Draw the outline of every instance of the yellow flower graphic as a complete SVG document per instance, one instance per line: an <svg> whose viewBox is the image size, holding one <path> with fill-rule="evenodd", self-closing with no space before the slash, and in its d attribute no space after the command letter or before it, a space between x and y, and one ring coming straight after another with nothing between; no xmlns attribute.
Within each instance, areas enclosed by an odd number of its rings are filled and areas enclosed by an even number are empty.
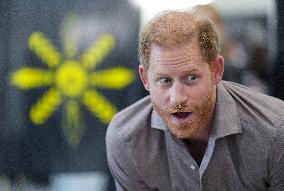
<svg viewBox="0 0 284 191"><path fill-rule="evenodd" d="M42 32L35 32L31 34L28 42L29 48L34 53L47 65L47 69L43 69L32 67L24 67L12 73L10 79L12 84L21 89L32 89L42 87L49 87L48 89L34 105L32 105L30 112L30 119L33 124L38 125L44 124L53 114L61 104L64 104L66 124L64 126L64 131L68 141L72 145L77 145L80 141L84 133L82 115L80 109L80 104L86 106L90 112L102 122L107 124L117 111L116 107L101 94L95 88L121 89L130 84L134 79L134 75L132 71L123 67L115 67L105 70L96 70L96 68L115 46L115 40L113 35L108 33L102 35L82 54L78 60L73 59L77 49L73 47L73 53L68 55L69 53L61 54Z"/></svg>

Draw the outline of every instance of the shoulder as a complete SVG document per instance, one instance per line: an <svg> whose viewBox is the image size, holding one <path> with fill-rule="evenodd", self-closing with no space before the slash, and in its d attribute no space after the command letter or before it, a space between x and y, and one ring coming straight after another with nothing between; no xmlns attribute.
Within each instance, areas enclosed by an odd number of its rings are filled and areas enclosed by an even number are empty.
<svg viewBox="0 0 284 191"><path fill-rule="evenodd" d="M126 108L121 111L114 116L111 122L108 127L106 138L107 143L114 142L118 143L126 142L130 138L134 136L142 129L150 123L150 117L152 110L152 105L149 96L147 96Z"/></svg>
<svg viewBox="0 0 284 191"><path fill-rule="evenodd" d="M255 91L245 86L236 83L230 82L222 81L221 85L232 98L236 104L238 111L239 117L243 124L249 124L249 126L253 126L263 131L272 135L276 135L282 126L284 122L284 102L281 100Z"/></svg>

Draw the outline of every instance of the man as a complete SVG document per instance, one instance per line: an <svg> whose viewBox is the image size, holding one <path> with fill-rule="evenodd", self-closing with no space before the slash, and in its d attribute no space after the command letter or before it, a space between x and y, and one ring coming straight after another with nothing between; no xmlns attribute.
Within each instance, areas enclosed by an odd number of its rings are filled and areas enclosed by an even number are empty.
<svg viewBox="0 0 284 191"><path fill-rule="evenodd" d="M224 68L224 61L219 49L218 36L213 24L206 20L188 12L168 11L154 18L144 29L140 35L139 50L141 62L139 72L144 85L151 95L144 98L116 115L109 126L106 138L108 162L118 190L144 191L149 190L171 191L212 190L224 191L253 190L284 190L284 103L277 99L253 91L243 86L229 82L221 81Z"/></svg>

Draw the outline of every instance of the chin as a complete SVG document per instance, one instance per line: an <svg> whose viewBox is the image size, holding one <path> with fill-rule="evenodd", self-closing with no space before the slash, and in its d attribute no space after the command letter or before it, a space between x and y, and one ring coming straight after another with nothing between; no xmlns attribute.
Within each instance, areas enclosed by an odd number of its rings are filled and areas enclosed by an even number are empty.
<svg viewBox="0 0 284 191"><path fill-rule="evenodd" d="M172 127L172 125L168 124L169 129L172 134L177 138L182 139L194 139L199 136L198 135L200 128L195 126L196 127L189 126L183 127L185 126L179 127Z"/></svg>

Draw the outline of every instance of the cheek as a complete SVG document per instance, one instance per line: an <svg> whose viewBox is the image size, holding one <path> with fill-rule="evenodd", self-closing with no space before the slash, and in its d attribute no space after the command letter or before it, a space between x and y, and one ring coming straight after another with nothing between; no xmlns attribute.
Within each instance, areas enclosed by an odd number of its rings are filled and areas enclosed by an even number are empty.
<svg viewBox="0 0 284 191"><path fill-rule="evenodd" d="M155 104L156 105L159 107L164 107L168 104L169 98L167 95L167 93L163 91L153 88L151 88L150 91L150 95L152 100Z"/></svg>
<svg viewBox="0 0 284 191"><path fill-rule="evenodd" d="M190 88L187 93L188 99L189 102L195 104L203 103L204 100L207 100L208 96L210 95L212 91L212 87L211 84L205 84L201 85L198 85L200 86Z"/></svg>
<svg viewBox="0 0 284 191"><path fill-rule="evenodd" d="M204 85L200 85L193 87L191 87L187 89L187 95L189 99L197 99L197 100L201 99L204 95L208 93L208 88L207 84L202 84Z"/></svg>

